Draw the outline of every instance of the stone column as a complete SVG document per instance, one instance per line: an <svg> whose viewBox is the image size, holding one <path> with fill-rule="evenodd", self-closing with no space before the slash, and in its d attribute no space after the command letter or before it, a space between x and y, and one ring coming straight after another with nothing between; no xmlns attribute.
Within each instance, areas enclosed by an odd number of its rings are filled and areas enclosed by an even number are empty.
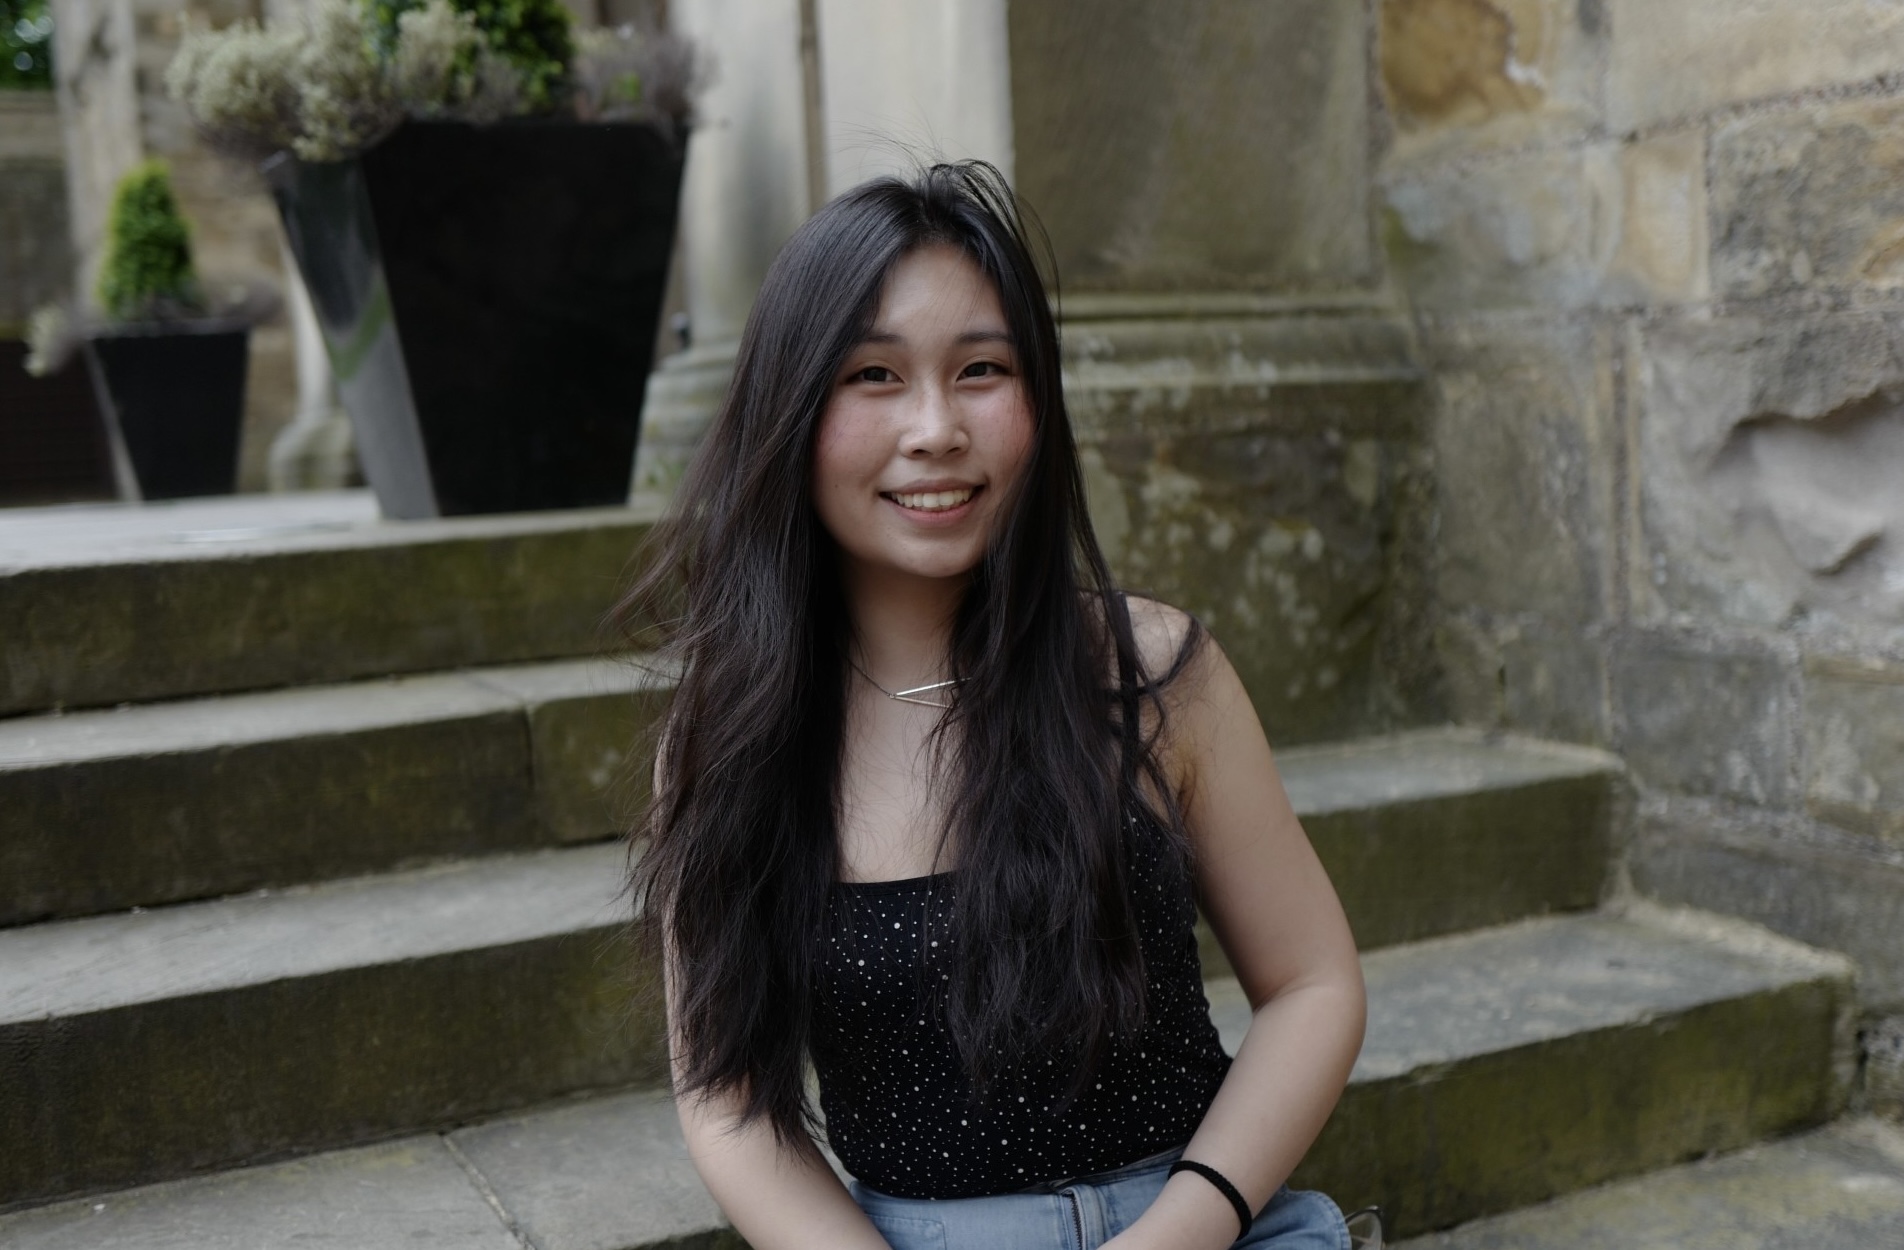
<svg viewBox="0 0 1904 1250"><path fill-rule="evenodd" d="M120 177L146 155L140 125L136 35L131 0L54 0L55 42L54 70L65 145L69 215L76 266L75 281L80 295L90 292L97 270L112 190Z"/></svg>
<svg viewBox="0 0 1904 1250"><path fill-rule="evenodd" d="M1406 324L1384 296L1370 209L1369 14L1362 0L1187 0L1166 6L1138 0L1048 0L1009 6L1011 107L1017 186L1050 230L1062 281L1068 390L1101 537L1122 582L1194 611L1223 643L1276 742L1347 736L1405 719L1431 668L1421 630L1420 552L1419 383Z"/></svg>
<svg viewBox="0 0 1904 1250"><path fill-rule="evenodd" d="M977 157L994 163L1010 178L1013 172L1010 58L1006 0L817 0L825 114L828 193L833 195L883 173L908 174L921 162Z"/></svg>
<svg viewBox="0 0 1904 1250"><path fill-rule="evenodd" d="M711 81L697 105L698 120L690 141L681 224L691 345L666 359L650 378L634 479L635 494L666 493L674 485L724 396L747 314L773 255L813 207L801 0L672 0L669 21L711 58Z"/></svg>

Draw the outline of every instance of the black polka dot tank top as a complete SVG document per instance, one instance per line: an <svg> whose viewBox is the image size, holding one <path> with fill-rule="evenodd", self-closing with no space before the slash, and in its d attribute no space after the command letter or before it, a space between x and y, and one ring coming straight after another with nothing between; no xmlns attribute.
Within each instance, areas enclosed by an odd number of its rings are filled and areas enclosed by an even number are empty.
<svg viewBox="0 0 1904 1250"><path fill-rule="evenodd" d="M957 873L889 882L837 884L830 895L812 1048L829 1143L847 1172L875 1190L907 1198L949 1198L1012 1192L1054 1180L1113 1169L1185 1143L1197 1128L1230 1064L1209 1016L1196 945L1194 905L1185 888L1168 884L1144 838L1132 838L1132 874L1148 981L1147 1024L1134 1039L1120 1041L1082 1094L1064 1104L1073 1071L1023 1072L978 1102L944 1023L942 985L956 956L951 919L957 904Z"/></svg>

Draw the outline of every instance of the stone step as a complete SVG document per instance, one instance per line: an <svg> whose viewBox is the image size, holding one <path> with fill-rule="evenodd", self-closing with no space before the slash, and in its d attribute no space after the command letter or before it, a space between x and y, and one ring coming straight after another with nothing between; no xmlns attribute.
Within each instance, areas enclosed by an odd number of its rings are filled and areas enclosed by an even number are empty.
<svg viewBox="0 0 1904 1250"><path fill-rule="evenodd" d="M1296 1176L1296 1184L1328 1191L1347 1211L1377 1203L1393 1236L1437 1229L1825 1122L1843 1111L1855 1063L1855 996L1851 962L1731 920L1635 904L1627 913L1547 918L1404 946L1366 956L1371 1026L1349 1090ZM1247 1005L1231 983L1213 987L1213 1013L1231 1046L1247 1026Z"/></svg>
<svg viewBox="0 0 1904 1250"><path fill-rule="evenodd" d="M617 832L617 814L645 794L646 771L627 762L665 700L668 681L633 660L582 659L0 720L0 926L168 903L354 875L435 859L601 840Z"/></svg>
<svg viewBox="0 0 1904 1250"><path fill-rule="evenodd" d="M1626 918L1600 915L1546 919L1366 955L1371 1004L1369 1038L1344 1102L1297 1179L1350 1205L1379 1200L1401 1231L1456 1223L1615 1177L1822 1121L1841 1106L1849 971L1844 961L1727 923L1650 911ZM450 1132L0 1216L0 1244L34 1248L77 1245L187 1250L210 1246L334 1245L366 1250L417 1243L500 1248L499 1228L542 1250L603 1250L736 1244L695 1178L664 1095L635 1092L573 1101ZM1247 1023L1247 1008L1233 980L1211 983L1214 1012L1232 1048Z"/></svg>
<svg viewBox="0 0 1904 1250"><path fill-rule="evenodd" d="M657 1022L643 972L626 947L622 846L609 844L479 861L282 892L0 931L0 1205L116 1186L454 1122L579 1090L649 1082L662 1072Z"/></svg>
<svg viewBox="0 0 1904 1250"><path fill-rule="evenodd" d="M632 661L600 659L551 662L0 721L0 925L168 903L367 872L432 858L601 839L612 834L646 787L645 769L627 760L665 701L666 680ZM1441 729L1282 753L1281 766L1291 795L1366 948L1597 904L1604 882L1617 761L1603 752ZM1221 968L1221 952L1206 942L1211 967Z"/></svg>
<svg viewBox="0 0 1904 1250"><path fill-rule="evenodd" d="M1904 1128L1872 1119L1848 1120L1820 1131L1602 1187L1408 1242L1396 1250L1884 1250L1904 1247Z"/></svg>
<svg viewBox="0 0 1904 1250"><path fill-rule="evenodd" d="M469 1127L81 1199L0 1216L0 1243L12 1250L271 1250L294 1246L304 1250L522 1250L744 1250L688 1162L671 1099L662 1091L643 1091L585 1099Z"/></svg>
<svg viewBox="0 0 1904 1250"><path fill-rule="evenodd" d="M1291 799L1346 908L1361 948L1370 949L1551 913L1594 908L1601 900L1611 859L1610 830L1622 765L1614 755L1587 748L1444 727L1278 752L1278 764Z"/></svg>
<svg viewBox="0 0 1904 1250"><path fill-rule="evenodd" d="M183 501L179 503L8 509L0 513L0 621L6 622L6 663L0 667L0 716L61 707L74 708L595 653L624 568L655 520L652 506L407 522L383 522L367 491Z"/></svg>

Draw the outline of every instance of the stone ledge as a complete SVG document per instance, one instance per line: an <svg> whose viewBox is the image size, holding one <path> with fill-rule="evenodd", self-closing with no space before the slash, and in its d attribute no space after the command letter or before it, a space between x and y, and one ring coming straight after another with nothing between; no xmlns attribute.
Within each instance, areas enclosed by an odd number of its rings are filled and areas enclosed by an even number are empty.
<svg viewBox="0 0 1904 1250"><path fill-rule="evenodd" d="M1536 921L1403 947L1364 958L1371 1003L1368 1039L1346 1096L1295 1180L1331 1193L1347 1210L1374 1202L1386 1208L1391 1234L1438 1228L1821 1122L1841 1111L1847 1093L1837 1067L1853 989L1842 962L1829 955L1767 957L1756 947L1598 915ZM1248 1015L1239 993L1220 994L1214 1011L1231 1044Z"/></svg>
<svg viewBox="0 0 1904 1250"><path fill-rule="evenodd" d="M644 1011L646 974L624 947L623 850L609 844L128 914L0 931L0 1205L40 1200L456 1122L574 1091L652 1081L663 1069L655 1013Z"/></svg>
<svg viewBox="0 0 1904 1250"><path fill-rule="evenodd" d="M608 638L602 624L630 560L656 518L652 509L612 508L403 523L382 522L364 491L189 501L173 505L115 505L14 509L0 513L0 615L9 625L7 665L0 672L0 716L58 707L79 707L596 653Z"/></svg>
<svg viewBox="0 0 1904 1250"><path fill-rule="evenodd" d="M1548 913L1590 909L1598 903L1605 885L1610 846L1611 805L1621 771L1619 761L1603 752L1455 729L1437 729L1278 753L1278 762L1291 799L1344 904L1361 947L1370 949ZM1208 967L1223 967L1222 955L1206 943Z"/></svg>
<svg viewBox="0 0 1904 1250"><path fill-rule="evenodd" d="M1820 1120L1837 1106L1829 1056L1835 1006L1849 994L1840 962L1783 944L1770 958L1756 945L1599 916L1529 923L1385 952L1365 959L1371 997L1369 1040L1342 1105L1298 1177L1348 1205L1381 1200L1391 1212L1391 1232L1459 1221ZM739 1244L694 1175L665 1094L618 1094L559 1104L454 1131L446 1138L516 1231L541 1250L648 1250L651 1246L731 1248ZM248 1221L266 1218L248 1192L281 1193L277 1244L354 1223L331 1207L362 1200L336 1176L403 1176L382 1151L412 1160L437 1148L434 1138L391 1144L0 1216L0 1241L45 1250L90 1233L102 1249L191 1250L260 1245ZM1233 1048L1249 1012L1233 980L1210 984L1214 1014ZM425 1202L384 1189L387 1227L408 1230L428 1219ZM412 1193L455 1188L440 1167ZM488 1246L474 1234L451 1245Z"/></svg>
<svg viewBox="0 0 1904 1250"><path fill-rule="evenodd" d="M118 710L0 720L0 926L330 879L428 860L605 839L617 833L616 807L640 801L648 777L631 761L671 684L627 658L564 661L146 705Z"/></svg>
<svg viewBox="0 0 1904 1250"><path fill-rule="evenodd" d="M1399 1245L1395 1250L1610 1250L1614 1248L1672 1246L1679 1250L1870 1250L1874 1247L1904 1245L1904 1136L1896 1127L1869 1120L1847 1121L1822 1131L1579 1193L1541 1206L1472 1223L1456 1230Z"/></svg>

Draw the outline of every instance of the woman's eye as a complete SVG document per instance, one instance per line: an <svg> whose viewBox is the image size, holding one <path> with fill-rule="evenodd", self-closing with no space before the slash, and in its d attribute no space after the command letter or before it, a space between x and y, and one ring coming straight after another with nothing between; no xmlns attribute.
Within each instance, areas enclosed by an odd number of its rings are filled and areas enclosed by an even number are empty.
<svg viewBox="0 0 1904 1250"><path fill-rule="evenodd" d="M896 380L895 376L892 371L882 366L868 366L856 372L853 376L854 380L872 383L886 383Z"/></svg>
<svg viewBox="0 0 1904 1250"><path fill-rule="evenodd" d="M969 377L1004 376L1007 371L1003 364L993 361L978 361L968 365L961 372L961 377Z"/></svg>

